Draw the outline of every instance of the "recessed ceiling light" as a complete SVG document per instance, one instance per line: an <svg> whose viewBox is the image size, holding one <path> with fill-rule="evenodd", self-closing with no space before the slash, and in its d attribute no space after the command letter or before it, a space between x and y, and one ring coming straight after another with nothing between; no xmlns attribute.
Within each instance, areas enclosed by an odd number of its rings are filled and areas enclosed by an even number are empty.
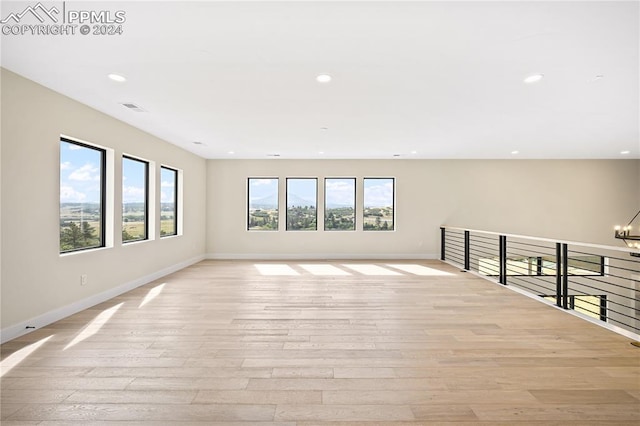
<svg viewBox="0 0 640 426"><path fill-rule="evenodd" d="M324 151L319 151L318 154L322 155L323 153L324 155Z"/></svg>
<svg viewBox="0 0 640 426"><path fill-rule="evenodd" d="M328 127L321 127L320 130L325 131L329 130L328 129Z"/></svg>
<svg viewBox="0 0 640 426"><path fill-rule="evenodd" d="M529 84L535 83L540 81L544 76L544 74L534 74L529 76L524 79L524 83Z"/></svg>
<svg viewBox="0 0 640 426"><path fill-rule="evenodd" d="M321 74L316 77L316 80L321 83L327 83L331 81L332 79L333 78L329 75L325 74Z"/></svg>
<svg viewBox="0 0 640 426"><path fill-rule="evenodd" d="M597 81L603 79L604 77L604 75L596 75L593 79L593 81Z"/></svg>
<svg viewBox="0 0 640 426"><path fill-rule="evenodd" d="M411 151L411 154L417 154L417 151L413 150L415 151Z"/></svg>
<svg viewBox="0 0 640 426"><path fill-rule="evenodd" d="M193 144L198 145L203 145L203 142L197 141L193 141Z"/></svg>
<svg viewBox="0 0 640 426"><path fill-rule="evenodd" d="M627 150L623 150L625 151L621 151L620 154L625 155L627 155L631 153L631 151Z"/></svg>
<svg viewBox="0 0 640 426"><path fill-rule="evenodd" d="M512 155L516 155L520 153L519 152L518 150L515 150L511 152Z"/></svg>
<svg viewBox="0 0 640 426"><path fill-rule="evenodd" d="M127 79L123 76L118 74L113 73L108 75L108 77L112 80L118 82L125 82L126 80Z"/></svg>
<svg viewBox="0 0 640 426"><path fill-rule="evenodd" d="M232 155L236 153L233 151L228 151L228 154Z"/></svg>

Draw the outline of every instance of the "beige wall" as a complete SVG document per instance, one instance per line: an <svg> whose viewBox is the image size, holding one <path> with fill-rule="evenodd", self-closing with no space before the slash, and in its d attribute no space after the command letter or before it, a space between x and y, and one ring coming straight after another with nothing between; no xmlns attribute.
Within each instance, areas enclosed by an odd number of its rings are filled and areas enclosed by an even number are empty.
<svg viewBox="0 0 640 426"><path fill-rule="evenodd" d="M1 328L4 329L130 283L142 280L160 271L201 258L204 252L206 161L179 148L23 78L6 70L2 70L2 140L1 153L2 212ZM59 140L61 133L113 149L115 153L114 247L64 256L59 256ZM121 156L123 152L156 162L157 174L162 163L184 170L184 232L183 236L121 246L120 228L121 212ZM88 274L87 286L80 286L80 274ZM156 204L156 218L160 209Z"/></svg>
<svg viewBox="0 0 640 426"><path fill-rule="evenodd" d="M340 161L320 160L275 160L209 160L207 170L207 254L213 258L313 257L319 258L354 257L400 257L411 258L436 257L439 252L439 227L443 224L468 228L613 245L618 243L613 238L613 225L630 219L640 207L640 191L638 184L639 160L574 160L570 161L512 160L377 160ZM280 177L280 205L284 206L284 178L289 177L320 177L358 177L358 200L362 199L361 178L379 176L396 178L396 232L286 232L282 224L279 232L246 232L247 177Z"/></svg>

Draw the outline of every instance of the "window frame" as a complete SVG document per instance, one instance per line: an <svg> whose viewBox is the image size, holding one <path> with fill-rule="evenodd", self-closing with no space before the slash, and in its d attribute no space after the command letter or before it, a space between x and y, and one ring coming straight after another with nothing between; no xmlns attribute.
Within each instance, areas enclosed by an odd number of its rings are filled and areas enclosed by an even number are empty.
<svg viewBox="0 0 640 426"><path fill-rule="evenodd" d="M162 210L161 206L163 201L160 197L160 239L165 238L174 237L180 235L179 230L179 226L178 222L179 218L179 209L178 202L179 198L178 194L179 188L179 170L176 168L164 165L160 165L160 181L162 184L162 173L163 169L165 169L174 172L174 181L173 179L174 189L173 199L174 205L174 233L168 234L162 234Z"/></svg>
<svg viewBox="0 0 640 426"><path fill-rule="evenodd" d="M289 231L310 232L318 232L318 177L287 177L285 184L285 204L286 208L285 213L285 231ZM289 223L288 219L289 215L289 180L315 180L315 229L289 229Z"/></svg>
<svg viewBox="0 0 640 426"><path fill-rule="evenodd" d="M106 231L107 223L107 156L108 152L106 148L73 139L66 136L60 135L59 152L61 152L61 143L63 142L89 149L97 151L101 154L99 163L100 167L100 229L99 236L100 244L96 246L90 246L61 251L60 233L61 229L60 224L58 233L59 241L58 247L60 255L82 252L82 251L106 248L107 246ZM60 187L62 183L62 176L59 168L59 192L58 196L59 208L59 222L60 220ZM58 162L60 167L62 157L60 155Z"/></svg>
<svg viewBox="0 0 640 426"><path fill-rule="evenodd" d="M396 223L396 177L363 177L362 190L363 197L362 204L362 227L364 232L395 232L397 228ZM366 193L366 180L391 180L392 182L392 216L392 227L388 229L365 229Z"/></svg>
<svg viewBox="0 0 640 426"><path fill-rule="evenodd" d="M124 160L135 161L144 164L144 187L145 191L144 198L144 237L130 240L122 240L122 245L126 244L150 240L149 225L150 220L149 211L149 204L150 196L149 192L150 186L149 182L150 168L150 162L140 158L125 154L122 154L122 176L124 177ZM124 231L124 198L121 196L121 200L123 215L121 226L122 231ZM124 179L122 183L124 188Z"/></svg>
<svg viewBox="0 0 640 426"><path fill-rule="evenodd" d="M252 232L258 232L262 231L267 232L278 232L280 229L280 180L278 177L247 177L247 202L246 225L246 230ZM276 188L277 194L276 194L277 226L275 229L253 229L250 227L251 213L251 181L254 180L276 180Z"/></svg>
<svg viewBox="0 0 640 426"><path fill-rule="evenodd" d="M357 178L353 177L324 177L324 207L323 230L329 232L339 231L348 232L352 232L357 230L357 215L356 211L357 201ZM327 228L327 180L349 180L353 181L353 215L354 213L353 222L353 229L337 229Z"/></svg>

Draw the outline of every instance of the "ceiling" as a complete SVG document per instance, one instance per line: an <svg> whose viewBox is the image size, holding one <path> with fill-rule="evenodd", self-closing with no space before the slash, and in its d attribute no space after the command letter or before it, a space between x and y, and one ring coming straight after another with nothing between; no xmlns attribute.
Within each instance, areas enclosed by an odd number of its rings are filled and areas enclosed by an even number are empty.
<svg viewBox="0 0 640 426"><path fill-rule="evenodd" d="M639 2L524 2L520 1L424 2L109 2L42 2L49 7L126 12L122 35L2 35L1 66L205 158L346 158L640 158L639 85ZM2 18L35 4L2 2ZM538 73L545 75L539 83L524 84L525 77ZM318 74L329 74L333 80L327 84L315 81ZM128 79L121 84L106 77L114 72ZM121 105L132 102L146 112L136 112Z"/></svg>

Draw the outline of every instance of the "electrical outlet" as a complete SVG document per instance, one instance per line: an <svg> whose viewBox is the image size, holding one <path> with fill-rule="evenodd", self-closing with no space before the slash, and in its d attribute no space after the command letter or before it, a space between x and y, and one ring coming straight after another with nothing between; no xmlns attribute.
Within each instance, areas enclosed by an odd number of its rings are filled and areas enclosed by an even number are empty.
<svg viewBox="0 0 640 426"><path fill-rule="evenodd" d="M82 274L80 277L80 285L83 286L87 284L87 274Z"/></svg>

